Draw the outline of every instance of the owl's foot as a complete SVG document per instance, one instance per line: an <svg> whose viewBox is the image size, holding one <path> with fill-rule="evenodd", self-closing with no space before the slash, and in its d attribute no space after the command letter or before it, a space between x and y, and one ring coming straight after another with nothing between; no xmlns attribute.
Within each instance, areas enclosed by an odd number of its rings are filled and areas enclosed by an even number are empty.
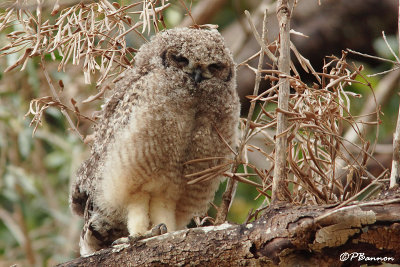
<svg viewBox="0 0 400 267"><path fill-rule="evenodd" d="M150 235L145 238L147 238L156 236L161 235L167 233L167 226L163 223L161 223L155 226L151 229L145 233L145 235L147 234Z"/></svg>
<svg viewBox="0 0 400 267"><path fill-rule="evenodd" d="M160 235L167 233L167 229L166 224L162 223L155 226L151 229L143 234L140 234L130 235L127 237L123 237L116 240L112 243L112 246L123 244L132 244L140 240L146 239L152 237Z"/></svg>

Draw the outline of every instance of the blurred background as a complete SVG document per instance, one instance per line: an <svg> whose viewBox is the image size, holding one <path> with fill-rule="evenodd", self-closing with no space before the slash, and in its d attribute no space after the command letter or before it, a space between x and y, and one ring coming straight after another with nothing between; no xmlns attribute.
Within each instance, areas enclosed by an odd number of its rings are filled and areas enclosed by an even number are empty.
<svg viewBox="0 0 400 267"><path fill-rule="evenodd" d="M30 126L32 116L27 114L32 99L52 95L37 58L28 61L24 71L19 67L4 74L5 69L15 63L23 52L6 55L0 49L0 266L50 266L78 257L78 241L82 221L71 213L68 206L69 186L76 170L88 154L89 149L71 129L66 119L58 108L47 108L36 133L32 136L34 126ZM334 55L339 57L345 48L394 60L382 37L382 30L394 51L398 51L397 32L397 0L321 0L321 6L317 0L300 0L292 13L291 28L307 36L293 36L292 41L303 56L310 60L316 72L322 72L324 57ZM197 0L199 1L184 1L198 24L216 24L234 55L235 61L239 63L257 53L260 49L244 16L244 10L249 10L260 33L264 9L268 9L268 38L270 42L277 38L276 1L244 0ZM367 78L375 89L382 111L378 143L375 157L389 168L391 164L392 150L391 144L399 106L399 70ZM72 106L71 97L75 100L81 113L90 118L101 107L102 100L83 105L81 101L98 92L94 82L86 85L81 66L67 65L65 72L57 72L59 61L48 56L45 60L52 79L56 81L62 80L64 87L57 86L61 102ZM242 223L246 220L249 210L259 208L264 198L255 199L258 193L253 186L240 183L228 218L231 222ZM180 0L170 0L170 7L163 12L166 27L189 26L192 22ZM255 73L245 67L238 67L238 89L242 103L242 116L246 115L249 104L245 96L253 93ZM349 54L349 58L357 65L364 65L363 75L372 74L393 68L391 63ZM346 89L361 94L362 98L352 102L353 115L357 115L363 108L371 93L369 89L358 85ZM0 31L0 48L8 44L7 34L19 29L17 25ZM56 1L48 0L43 5L43 16L54 22L54 18L50 14ZM85 136L91 134L91 121L81 119L78 129ZM127 36L129 46L138 48L143 41L132 34ZM69 0L60 2L61 8L88 1ZM300 73L302 80L308 84L314 82L310 74ZM215 204L219 203L225 185L222 185L216 196ZM0 12L4 13L11 1L0 5ZM120 5L126 5L135 1L121 0ZM268 89L269 83L263 82L262 90ZM257 67L257 58L249 64ZM371 172L376 168L371 162ZM216 213L210 208L210 216Z"/></svg>

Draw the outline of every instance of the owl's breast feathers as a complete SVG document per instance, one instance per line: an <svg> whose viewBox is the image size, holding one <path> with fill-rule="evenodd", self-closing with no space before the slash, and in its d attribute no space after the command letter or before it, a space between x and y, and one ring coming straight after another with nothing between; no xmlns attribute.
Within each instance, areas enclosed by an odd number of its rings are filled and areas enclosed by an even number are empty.
<svg viewBox="0 0 400 267"><path fill-rule="evenodd" d="M154 143L160 148L157 152L160 165L153 168L164 168L173 161L181 163L203 156L216 156L211 153L224 153L216 150L227 150L218 146L212 149L208 146L214 146L215 142L222 143L213 127L220 128L229 142L232 143L231 138L235 130L231 125L236 125L235 119L238 115L238 99L226 89L221 87L220 91L228 97L235 97L227 101L218 99L206 92L202 95L197 93L194 97L184 85L178 83L172 87L170 95L161 95L165 89L161 87L164 73L153 73L138 77L135 71L127 71L122 79L117 83L115 93L105 106L100 120L95 127L95 141L92 147L91 156L78 170L76 182L72 189L71 198L71 208L82 217L89 194L95 193L97 182L102 175L107 157L117 140L119 133L132 131L132 138L136 138L135 142L143 142ZM140 149L141 143L132 147L132 150ZM219 118L228 119L228 127ZM132 128L130 124L136 124ZM142 104L147 102L152 104Z"/></svg>

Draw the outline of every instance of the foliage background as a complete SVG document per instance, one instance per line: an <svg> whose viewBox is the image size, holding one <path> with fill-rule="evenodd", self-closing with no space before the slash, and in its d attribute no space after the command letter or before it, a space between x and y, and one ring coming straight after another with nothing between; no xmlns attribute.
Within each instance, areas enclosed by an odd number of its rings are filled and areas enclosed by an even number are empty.
<svg viewBox="0 0 400 267"><path fill-rule="evenodd" d="M50 108L45 111L43 123L32 138L33 129L30 125L31 117L25 115L29 109L29 104L32 99L52 94L40 68L39 59L29 60L24 71L17 69L4 73L5 69L16 61L19 55L14 54L0 57L0 267L15 264L22 266L34 265L39 266L50 266L78 256L78 238L81 226L81 220L70 213L68 206L69 185L74 176L75 171L88 154L88 148L69 127L65 118L57 108ZM100 108L101 100L86 106L81 104L82 100L97 92L94 83L89 85L85 84L81 66L68 66L65 72L57 72L58 62L46 56L45 60L51 76L55 81L62 80L65 88L58 92L63 103L70 103L71 97L76 100L81 113L90 117L92 113ZM261 1L228 0L208 23L218 24L221 32L228 32L228 28L234 24L243 24L243 11L247 9L256 14ZM259 207L264 199L253 200L258 194L254 187L240 183L228 220L243 224L250 209ZM383 106L382 124L378 143L391 144L399 102L399 94L394 94ZM180 25L185 18L185 11L179 1L170 1L171 7L164 12L164 19L168 28ZM364 60L365 74L372 74L390 68L387 64L355 57L356 62ZM372 42L373 50L365 51L387 58L391 57L380 36L375 35ZM396 38L392 25L377 23L371 26L383 30L387 27L387 34L394 50L398 52ZM355 85L350 90L363 94L363 98L353 103L355 114L360 111L369 91L365 88ZM82 119L79 128L80 132L86 135L91 133L90 123ZM6 34L17 29L8 29L0 33L0 47L8 43ZM51 20L52 1L47 1L43 14ZM369 80L373 86L378 86L385 75L371 77ZM138 48L140 41L128 35L128 44ZM241 92L251 91L253 86L239 83ZM354 30L354 25L341 24L343 32ZM187 1L186 4L194 9L202 1ZM241 50L249 49L250 44L238 50L235 56L238 63ZM223 190L223 185L216 196L217 205ZM246 100L242 98L243 108L242 114L246 113ZM311 59L313 64L322 61L322 57L315 59ZM322 1L322 5L332 5L332 1ZM80 1L66 1L71 5ZM126 4L130 2L121 0L119 4ZM346 37L341 37L343 43L347 43ZM349 47L362 51L362 47ZM391 19L396 22L396 13ZM275 1L264 1L265 5ZM252 35L247 35L246 39L252 39ZM245 76L239 76L242 82ZM250 75L249 81L255 77ZM215 214L211 208L210 214ZM308 42L312 42L312 35Z"/></svg>

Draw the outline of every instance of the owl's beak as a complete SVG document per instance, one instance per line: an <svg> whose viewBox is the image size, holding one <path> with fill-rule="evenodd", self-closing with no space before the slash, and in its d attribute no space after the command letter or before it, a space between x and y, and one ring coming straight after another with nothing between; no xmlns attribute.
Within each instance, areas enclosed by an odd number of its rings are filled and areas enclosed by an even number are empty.
<svg viewBox="0 0 400 267"><path fill-rule="evenodd" d="M200 83L204 78L202 74L202 71L200 67L196 68L195 68L192 74L192 78L194 79L195 83Z"/></svg>

